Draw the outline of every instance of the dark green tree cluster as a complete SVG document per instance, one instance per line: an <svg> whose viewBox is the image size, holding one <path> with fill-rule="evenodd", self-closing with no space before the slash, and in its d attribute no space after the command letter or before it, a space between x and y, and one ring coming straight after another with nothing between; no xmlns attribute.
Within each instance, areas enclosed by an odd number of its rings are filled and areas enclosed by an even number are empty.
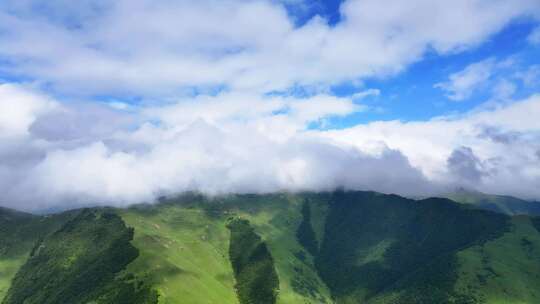
<svg viewBox="0 0 540 304"><path fill-rule="evenodd" d="M44 217L16 211L0 207L0 258L11 258L23 255L27 255L37 240L53 232L79 212L75 210L58 214Z"/></svg>
<svg viewBox="0 0 540 304"><path fill-rule="evenodd" d="M310 204L308 199L303 201L301 212L302 216L302 220L297 230L296 234L298 242L313 256L316 256L319 248L315 233L312 226L311 219L311 209Z"/></svg>
<svg viewBox="0 0 540 304"><path fill-rule="evenodd" d="M231 233L229 252L230 261L231 261L236 283L235 287L241 304L272 304L276 303L277 294L279 286L279 280L275 269L274 262L265 242L255 232L247 220L235 218L230 220L227 226Z"/></svg>
<svg viewBox="0 0 540 304"><path fill-rule="evenodd" d="M102 211L86 209L69 221L60 229L36 243L27 262L21 267L13 280L12 285L2 304L47 304L68 303L72 304L83 303L133 303L138 304L157 303L157 294L141 281L131 275L120 275L127 265L138 256L138 250L129 243L133 237L133 230L127 227L118 215Z"/></svg>
<svg viewBox="0 0 540 304"><path fill-rule="evenodd" d="M37 217L25 213L21 213L6 209L0 207L0 257L6 257L17 256L32 247L33 242L37 236L32 229L29 228Z"/></svg>
<svg viewBox="0 0 540 304"><path fill-rule="evenodd" d="M533 217L535 218L531 218L532 223L533 225L540 234L540 217Z"/></svg>

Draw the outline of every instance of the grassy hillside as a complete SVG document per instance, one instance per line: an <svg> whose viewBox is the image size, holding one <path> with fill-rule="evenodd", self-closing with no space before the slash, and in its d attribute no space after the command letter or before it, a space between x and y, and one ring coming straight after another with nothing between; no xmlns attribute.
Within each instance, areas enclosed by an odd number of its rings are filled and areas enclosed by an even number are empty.
<svg viewBox="0 0 540 304"><path fill-rule="evenodd" d="M413 200L370 192L317 193L252 195L234 195L212 198L189 194L154 205L140 205L125 209L94 209L64 213L52 216L38 216L0 209L0 298L7 294L2 303L67 303L126 303L239 304L250 303L289 304L304 303L369 304L442 303L463 304L540 303L540 218L516 217L476 209L444 199Z"/></svg>
<svg viewBox="0 0 540 304"><path fill-rule="evenodd" d="M29 214L19 213L8 209L0 208L0 299L2 299L11 284L11 281L17 270L24 262L27 254L33 245L33 241L36 237L33 232L28 235L30 231L26 227L32 222L35 217Z"/></svg>
<svg viewBox="0 0 540 304"><path fill-rule="evenodd" d="M121 219L114 213L91 210L84 210L55 232L36 242L27 261L18 271L2 304L16 304L23 303L27 304L84 303L119 303L148 304L157 303L157 294L131 274L121 274L125 267L138 256L138 250L130 244L133 234L133 230L126 227Z"/></svg>
<svg viewBox="0 0 540 304"><path fill-rule="evenodd" d="M499 236L508 229L507 217L483 211L465 209L450 201L442 199L432 199L421 201L408 200L397 196L366 193L343 192L336 194L331 202L326 223L325 236L316 260L317 267L321 276L330 288L338 303L357 303L369 301L386 294L396 294L398 303L448 303L461 295L454 293L453 286L457 278L455 258L455 252L461 249Z"/></svg>
<svg viewBox="0 0 540 304"><path fill-rule="evenodd" d="M18 269L24 264L36 242L47 235L60 227L74 215L78 211L73 211L55 215L47 216L37 216L3 208L0 208L0 301L4 298Z"/></svg>
<svg viewBox="0 0 540 304"><path fill-rule="evenodd" d="M280 195L257 196L253 195L236 195L209 200L197 195L189 195L154 206L141 206L120 211L121 215L128 225L135 228L134 245L140 249L140 257L128 266L129 270L141 276L148 277L160 295L160 303L178 303L178 299L183 299L187 303L239 303L235 288L234 272L229 257L230 232L227 228L228 218L239 217L250 221L255 233L263 239L274 260L275 268L279 278L279 291L276 303L330 303L330 294L317 274L310 256L296 240L296 230L302 219L301 208L302 199L294 196Z"/></svg>
<svg viewBox="0 0 540 304"><path fill-rule="evenodd" d="M223 201L224 206L236 214L250 221L255 230L265 241L274 259L280 285L277 303L281 304L298 303L332 303L330 292L319 276L315 267L313 257L299 242L296 236L298 228L303 220L302 211L302 206L305 200L304 195L295 195L277 194L275 195L258 196L252 195L234 196Z"/></svg>
<svg viewBox="0 0 540 304"><path fill-rule="evenodd" d="M454 192L446 194L443 196L460 203L467 204L476 208L488 210L509 215L531 215L540 216L540 202L532 202L523 200L510 196L492 195L474 191L469 191L462 189Z"/></svg>
<svg viewBox="0 0 540 304"><path fill-rule="evenodd" d="M460 276L455 288L465 293L474 293L476 297L486 303L500 304L527 303L537 303L540 298L540 262L540 234L533 226L529 218L521 216L512 219L512 225L510 230L499 238L466 249L458 253L460 264L459 270Z"/></svg>
<svg viewBox="0 0 540 304"><path fill-rule="evenodd" d="M218 210L214 214L203 209L175 204L165 204L157 206L133 208L119 211L121 215L128 225L134 228L135 232L133 243L140 251L140 256L127 269L147 279L154 287L160 295L160 303L177 303L181 300L185 303L238 303L234 288L234 278L231 265L228 258L229 232L226 227L226 217L219 214Z"/></svg>

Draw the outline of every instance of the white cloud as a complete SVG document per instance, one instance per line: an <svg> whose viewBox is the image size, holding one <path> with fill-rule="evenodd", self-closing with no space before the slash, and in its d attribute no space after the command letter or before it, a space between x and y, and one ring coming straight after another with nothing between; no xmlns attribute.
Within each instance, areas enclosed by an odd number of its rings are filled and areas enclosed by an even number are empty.
<svg viewBox="0 0 540 304"><path fill-rule="evenodd" d="M409 160L414 167L419 168L428 179L436 183L449 185L462 183L465 181L454 178L448 167L448 161L456 150L465 147L474 151L474 155L482 164L483 172L481 182L477 185L478 189L489 193L510 194L532 198L540 198L540 192L536 186L540 180L540 165L535 155L540 148L540 121L534 118L540 115L540 96L534 96L525 100L495 107L490 109L481 109L462 115L436 118L428 121L408 122L393 121L383 122L375 122L346 129L325 132L323 135L345 144L350 144L367 153L376 155L388 148L401 151ZM491 128L490 132L486 134L486 128ZM510 137L514 137L510 143Z"/></svg>
<svg viewBox="0 0 540 304"><path fill-rule="evenodd" d="M27 136L30 125L35 121L36 117L49 111L55 108L57 104L49 99L39 94L28 91L23 89L18 86L9 84L0 84L0 138L5 137L12 137Z"/></svg>
<svg viewBox="0 0 540 304"><path fill-rule="evenodd" d="M462 146L454 149L449 157L448 156L447 163L448 171L453 178L470 187L476 186L486 174L484 171L484 166L482 161L478 159L471 148Z"/></svg>
<svg viewBox="0 0 540 304"><path fill-rule="evenodd" d="M530 43L534 45L539 45L540 43L540 26L538 26L529 34L528 38L527 38Z"/></svg>
<svg viewBox="0 0 540 304"><path fill-rule="evenodd" d="M533 66L528 66L526 69L516 72L514 76L517 79L523 82L523 84L527 87L534 87L539 84L540 84L540 65L531 65Z"/></svg>
<svg viewBox="0 0 540 304"><path fill-rule="evenodd" d="M224 93L215 96L200 96L179 101L173 105L148 108L142 111L147 117L161 121L169 127L177 129L183 128L200 120L217 126L226 125L241 125L243 129L246 126L262 132L276 140L280 141L304 128L307 124L315 122L324 123L325 119L337 116L344 116L365 110L367 108L346 98L342 98L326 95L317 95L306 98L282 97L276 96L264 97L254 94Z"/></svg>
<svg viewBox="0 0 540 304"><path fill-rule="evenodd" d="M376 89L367 89L367 90L355 93L352 96L353 99L359 100L363 99L367 97L375 96L375 97L380 95L380 90Z"/></svg>
<svg viewBox="0 0 540 304"><path fill-rule="evenodd" d="M161 96L175 95L193 87L203 90L218 86L261 92L286 89L294 85L325 85L370 76L383 76L400 71L409 64L420 59L426 50L432 48L442 54L474 47L517 17L528 16L540 10L540 4L535 0L495 1L488 0L430 1L424 0L404 1L347 0L341 7L342 21L335 26L329 26L321 17L315 17L303 26L297 27L279 2L263 1L169 1L129 0L67 3L61 0L49 1L40 12L31 11L35 4L33 0L17 1L7 0L2 3L0 17L0 56L8 57L13 64L6 67L10 72L52 83L54 88L74 94L103 94L107 93Z"/></svg>
<svg viewBox="0 0 540 304"><path fill-rule="evenodd" d="M407 123L396 121L370 123L342 130L324 131L308 129L309 123L334 115L345 115L358 110L350 100L320 95L312 98L272 97L257 99L247 96L224 93L211 97L200 97L195 101L182 101L166 106L155 106L128 112L128 119L105 105L99 109L57 103L61 110L37 114L30 125L26 125L25 137L0 139L0 190L3 194L1 205L31 210L72 207L88 204L124 205L153 200L157 197L187 190L197 190L212 194L235 192L257 192L313 190L331 190L342 185L348 189L372 190L407 195L433 194L464 182L486 192L510 194L531 198L540 198L537 185L540 180L540 171L537 154L540 149L540 122L534 118L540 116L540 100L538 96L489 109L480 109L464 115ZM62 121L68 121L77 116L78 128L65 134L50 126ZM110 128L92 128L101 124L99 119L84 119L84 113L106 111L114 111L100 117L111 122ZM22 87L14 87L15 96L25 91ZM221 108L237 100L237 106ZM20 99L22 103L33 103L31 99ZM66 111L72 113L65 117L59 114Z"/></svg>
<svg viewBox="0 0 540 304"><path fill-rule="evenodd" d="M70 1L5 0L0 3L0 67L5 74L33 80L33 84L65 97L113 96L110 103L61 102L18 85L2 84L0 92L0 205L31 210L92 204L125 205L187 190L200 190L208 193L326 190L342 187L414 195L434 193L466 176L482 190L539 198L538 136L539 96L491 109L482 108L465 115L415 122L376 122L343 130L325 132L308 128L314 124L324 125L329 118L349 115L366 109L360 99L381 94L377 89L369 89L345 99L329 95L328 86L345 81L360 83L367 77L385 77L399 72L431 50L439 54L450 54L475 47L513 20L540 12L540 3L535 0L462 0L452 1L346 0L341 7L341 21L333 26L317 15L298 28L279 1L252 0L248 1L223 0L179 1L122 0ZM492 59L471 66L439 85L455 100L466 99L501 63ZM496 93L509 100L513 92L512 84L501 81ZM306 87L313 88L304 98L276 94ZM124 100L142 98L141 104L127 106ZM520 144L504 144L509 139ZM532 79L531 73L521 79Z"/></svg>
<svg viewBox="0 0 540 304"><path fill-rule="evenodd" d="M380 191L406 191L411 183L425 182L424 192L431 187L398 151L387 151L385 155L374 158L349 147L342 147L304 134L309 123L333 116L341 116L362 110L362 106L348 99L319 95L307 98L277 97L258 98L254 95L222 94L215 96L200 96L194 100L181 100L168 106L152 106L123 114L103 105L79 103L69 104L54 102L58 106L53 110L38 114L24 126L25 140L16 143L1 139L0 160L0 190L3 194L1 205L30 210L91 204L105 204L122 205L155 199L159 195L176 193L187 190L199 190L207 193L242 192L257 192L314 189L329 190L339 186L368 189L373 182ZM378 165L387 164L401 171L388 176L383 169L379 176L372 178L347 172L354 167L356 171L371 170ZM33 104L33 98L19 98L21 107ZM15 97L25 92L24 87L12 86Z"/></svg>
<svg viewBox="0 0 540 304"><path fill-rule="evenodd" d="M493 89L493 98L497 99L498 100L507 100L511 98L517 90L516 84L506 79L500 79L496 84Z"/></svg>
<svg viewBox="0 0 540 304"><path fill-rule="evenodd" d="M496 102L510 100L518 90L520 86L529 87L533 87L540 78L539 67L536 65L526 65L523 60L519 55L514 55L502 60L498 60L494 58L489 58L470 64L458 72L453 73L448 76L448 81L435 84L434 87L443 90L446 94L447 98L454 101L462 101L472 98L475 94L482 93L489 93L491 100Z"/></svg>
<svg viewBox="0 0 540 304"><path fill-rule="evenodd" d="M495 59L488 59L476 63L470 64L461 71L451 74L447 82L435 84L435 87L444 90L447 94L448 98L454 101L462 101L471 97L471 96L478 87L484 85L492 76L495 66Z"/></svg>
<svg viewBox="0 0 540 304"><path fill-rule="evenodd" d="M352 149L348 149L307 138L292 138L283 143L274 142L255 132L231 133L201 122L185 128L167 141L154 146L146 153L129 153L112 150L101 142L73 150L60 150L48 152L46 158L28 172L28 176L15 191L22 195L17 202L31 202L31 205L21 205L17 207L35 208L68 202L72 204L97 203L121 205L143 201L153 201L157 196L176 193L187 190L198 190L210 194L237 192L258 193L285 190L291 191L306 190L331 190L339 186L357 189L376 189L380 191L408 193L408 189L414 189L414 193L429 191L429 184L416 169L412 168L398 151L388 151L379 157L371 157ZM357 174L360 172L371 172L371 174ZM36 201L35 196L44 198Z"/></svg>

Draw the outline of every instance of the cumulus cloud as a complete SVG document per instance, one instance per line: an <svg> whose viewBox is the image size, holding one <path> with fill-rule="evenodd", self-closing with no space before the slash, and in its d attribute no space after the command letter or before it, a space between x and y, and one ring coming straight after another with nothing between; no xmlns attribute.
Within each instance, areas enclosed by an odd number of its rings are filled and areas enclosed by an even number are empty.
<svg viewBox="0 0 540 304"><path fill-rule="evenodd" d="M18 136L16 142L10 137L0 138L0 190L3 194L0 204L21 209L39 210L80 206L90 204L125 205L145 201L153 202L159 195L170 195L190 190L214 194L234 192L257 192L316 190L330 190L340 187L407 194L432 193L434 188L418 169L412 166L400 151L389 149L375 157L348 145L339 145L329 140L308 134L308 124L338 115L346 115L362 110L362 106L347 99L321 95L304 98L271 96L264 98L248 95L233 95L225 93L214 96L199 97L195 100L182 100L170 105L150 106L134 112L123 113L105 105L60 103L42 95L27 92L22 86L9 85L11 95L3 95L4 102L15 101L20 108L33 108L24 124L8 130ZM39 111L35 100L56 105L47 111Z"/></svg>
<svg viewBox="0 0 540 304"><path fill-rule="evenodd" d="M388 148L401 151L408 159L413 167L419 168L430 181L440 184L450 185L455 184L455 173L460 173L451 166L450 158L464 155L473 156L475 167L483 172L481 179L477 179L476 189L489 193L508 194L537 199L540 195L537 185L540 180L540 163L535 155L540 147L540 121L534 118L540 115L540 96L533 96L527 99L510 103L497 104L490 108L483 107L465 114L440 117L425 121L402 122L398 121L374 122L342 130L322 131L322 135L345 144L354 145L363 151L372 155L377 155ZM465 153L461 146L468 147L474 153Z"/></svg>
<svg viewBox="0 0 540 304"><path fill-rule="evenodd" d="M484 191L539 198L539 120L524 118L540 116L539 96L461 115L407 123L398 121L376 122L341 130L322 131L312 126L324 126L331 119L369 110L361 99L380 95L380 90L367 88L349 97L332 96L330 86L347 82L363 89L366 77L382 78L396 74L423 57L426 52L448 55L475 47L517 18L539 16L540 6L537 0L494 1L486 0L433 1L423 0L405 1L346 0L340 6L340 20L335 25L318 15L298 25L284 4L301 6L301 1L230 0L174 1L129 0L68 1L4 0L0 4L0 72L9 79L26 79L31 85L0 84L0 205L30 210L101 204L122 206L190 190L208 193L331 190L338 187L413 195L435 194L464 176ZM454 100L464 100L503 63L490 58L453 75L439 86ZM497 91L501 98L510 99L514 92L513 84L500 81ZM533 68L519 78L535 86ZM293 94L296 87L307 94Z"/></svg>
<svg viewBox="0 0 540 304"><path fill-rule="evenodd" d="M475 185L479 183L481 179L485 174L483 171L483 166L482 162L478 158L470 147L466 147L462 146L462 147L457 148L452 152L447 161L448 169L453 176L459 183L463 183L463 185Z"/></svg>
<svg viewBox="0 0 540 304"><path fill-rule="evenodd" d="M66 106L58 106L53 110L51 110L36 117L32 123L27 129L33 136L49 141L76 141L79 143L92 141L96 139L104 140L112 133L117 130L127 129L131 126L135 125L137 118L125 112L116 110L107 106L98 104L78 102L73 102Z"/></svg>
<svg viewBox="0 0 540 304"><path fill-rule="evenodd" d="M58 105L47 98L23 89L15 85L7 84L0 84L0 138L5 137L19 137L27 135L30 126L39 115L50 111Z"/></svg>
<svg viewBox="0 0 540 304"><path fill-rule="evenodd" d="M168 142L160 144L143 153L129 153L113 150L102 143L97 143L72 150L50 151L45 158L29 172L30 179L24 181L16 193L25 193L24 189L33 189L35 195L46 198L39 202L47 206L53 203L69 201L73 203L100 203L122 205L143 201L153 201L158 195L169 195L189 190L201 191L208 194L231 193L260 193L277 191L332 190L340 186L349 189L376 189L380 191L408 193L408 189L416 189L409 194L429 190L429 185L418 170L411 167L404 156L396 151L389 151L377 158L366 155L354 149L347 149L314 140L293 138L283 143L278 143L253 135L241 134L250 139L249 144L237 134L229 134L213 126L200 122L183 130ZM423 189L410 187L424 185Z"/></svg>
<svg viewBox="0 0 540 304"><path fill-rule="evenodd" d="M4 71L37 79L61 91L86 95L112 93L125 95L166 96L189 92L194 86L199 90L210 90L221 87L262 92L286 89L294 85L327 85L370 76L385 76L401 71L409 64L419 60L426 50L434 50L441 54L451 53L475 46L516 18L539 14L540 4L535 0L495 1L488 0L430 1L424 0L404 1L347 0L340 6L341 20L337 25L330 25L318 15L301 26L295 26L294 22L280 2L259 0L247 1L152 1L148 0L94 1L65 1L5 0L0 5L0 57L7 59L9 64L1 67Z"/></svg>
<svg viewBox="0 0 540 304"><path fill-rule="evenodd" d="M533 88L538 84L540 77L540 70L538 65L532 65L526 64L520 54L515 54L504 59L497 59L492 57L471 63L461 70L450 74L447 81L437 83L433 86L443 91L448 99L455 101L464 101L481 94L485 94L489 95L492 101L511 101L512 98L521 87L529 88Z"/></svg>
<svg viewBox="0 0 540 304"><path fill-rule="evenodd" d="M492 76L495 65L495 60L491 58L483 61L471 64L461 71L451 74L448 81L446 82L436 84L435 87L443 90L448 94L445 96L454 101L461 101L469 98L479 86L484 85L487 80Z"/></svg>
<svg viewBox="0 0 540 304"><path fill-rule="evenodd" d="M481 128L481 133L480 131L479 137L483 139L488 139L494 142L504 144L513 144L518 143L522 136L521 132L509 131L504 131L494 127L490 126L486 126Z"/></svg>
<svg viewBox="0 0 540 304"><path fill-rule="evenodd" d="M511 194L534 198L540 197L537 187L540 177L537 153L540 149L540 125L536 119L524 120L525 115L540 116L540 96L490 109L485 109L454 117L444 117L422 122L377 122L341 130L324 131L308 128L312 122L336 115L345 115L363 110L349 100L322 95L309 98L299 98L274 96L260 99L226 93L199 98L195 107L189 100L168 105L152 106L120 114L106 105L96 111L102 118L113 122L110 128L102 128L99 120L86 115L96 104L88 107L57 102L45 96L29 93L24 88L10 85L13 96L21 106L39 100L56 105L49 110L36 114L23 125L11 130L14 136L0 138L0 190L3 194L0 204L21 209L39 210L97 204L123 206L144 201L152 202L161 195L170 195L189 190L215 194L234 192L260 193L279 191L327 190L343 187L347 189L370 190L407 195L432 195L465 182L487 192ZM222 111L223 104L230 104L230 98L239 102L238 106L227 107L228 111ZM65 133L53 126L62 120L68 128ZM78 117L78 128L69 129L69 123Z"/></svg>

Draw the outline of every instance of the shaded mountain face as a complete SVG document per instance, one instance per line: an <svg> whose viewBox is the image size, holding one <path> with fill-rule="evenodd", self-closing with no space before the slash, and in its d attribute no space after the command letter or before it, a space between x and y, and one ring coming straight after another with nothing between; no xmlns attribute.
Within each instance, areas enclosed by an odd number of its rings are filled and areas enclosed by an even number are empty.
<svg viewBox="0 0 540 304"><path fill-rule="evenodd" d="M464 189L460 189L454 192L444 194L443 196L457 202L469 205L474 208L488 210L513 216L514 215L527 215L540 216L540 202L527 201L510 196L492 195L474 191L469 191Z"/></svg>
<svg viewBox="0 0 540 304"><path fill-rule="evenodd" d="M384 304L389 303L540 303L540 219L526 216L510 217L503 214L473 209L446 199L412 200L397 196L368 192L317 193L256 195L233 195L211 199L198 195L185 195L175 199L163 200L160 204L136 206L128 209L86 209L46 216L38 216L0 209L0 298L3 304L20 303L344 303Z"/></svg>
<svg viewBox="0 0 540 304"><path fill-rule="evenodd" d="M47 235L61 228L78 211L71 211L51 216L37 216L8 209L0 208L0 300L5 296L13 278L19 269L26 261L30 252L37 242Z"/></svg>
<svg viewBox="0 0 540 304"><path fill-rule="evenodd" d="M271 304L276 302L277 292L279 285L279 280L277 276L273 259L266 244L254 230L248 221L243 219L231 219L227 226L231 233L229 249L229 256L236 281L235 288L237 292L240 303L250 303Z"/></svg>
<svg viewBox="0 0 540 304"><path fill-rule="evenodd" d="M320 252L316 256L316 264L321 276L331 289L335 297L349 303L364 302L384 294L397 294L398 304L412 301L424 303L451 303L462 296L453 290L457 278L456 252L461 249L499 237L509 229L509 219L504 216L476 210L466 210L448 200L442 199L431 199L420 201L407 200L397 196L380 195L375 193L343 193L335 194L326 221L325 236L322 242Z"/></svg>

